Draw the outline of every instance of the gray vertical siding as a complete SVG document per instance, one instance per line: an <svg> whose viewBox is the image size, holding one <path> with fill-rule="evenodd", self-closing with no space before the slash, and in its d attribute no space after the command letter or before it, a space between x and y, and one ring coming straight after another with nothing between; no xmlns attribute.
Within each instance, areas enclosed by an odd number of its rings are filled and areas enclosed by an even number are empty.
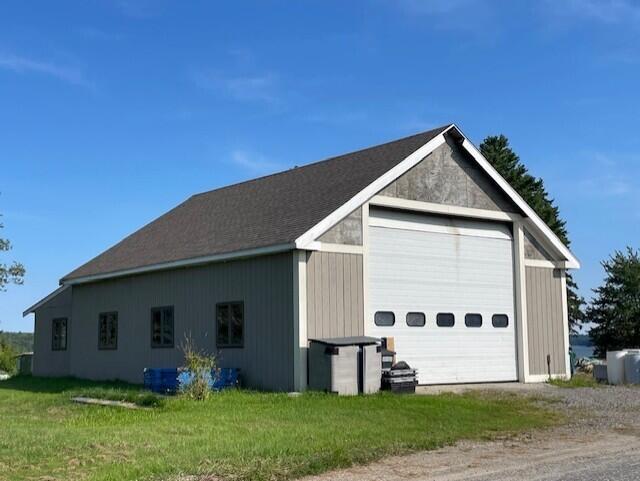
<svg viewBox="0 0 640 481"><path fill-rule="evenodd" d="M364 335L363 302L363 255L326 252L309 252L307 259L307 338L324 338L360 335Z"/></svg>
<svg viewBox="0 0 640 481"><path fill-rule="evenodd" d="M526 267L527 323L529 358L529 370L532 375L548 374L546 356L551 355L551 374L565 374L565 354L564 335L561 272L557 269Z"/></svg>
<svg viewBox="0 0 640 481"><path fill-rule="evenodd" d="M120 379L141 384L144 367L176 367L182 365L183 357L180 347L186 335L190 335L201 349L212 353L216 352L215 333L216 303L228 301L244 301L244 348L222 349L217 353L220 367L240 367L244 384L252 388L271 390L293 390L293 274L291 253L279 254L180 269L163 271L73 286L72 325L69 341L69 373L74 376L93 379ZM152 307L174 305L175 348L151 348L150 331L150 311ZM98 314L107 311L118 311L118 350L98 350ZM39 322L36 327L39 340L41 327Z"/></svg>
<svg viewBox="0 0 640 481"><path fill-rule="evenodd" d="M71 307L72 301L72 288L68 288L38 308L35 312L34 341L33 374L37 376L68 376L70 372L69 360L70 356L69 341L73 328ZM57 351L52 351L52 325L55 318L67 318L67 350Z"/></svg>

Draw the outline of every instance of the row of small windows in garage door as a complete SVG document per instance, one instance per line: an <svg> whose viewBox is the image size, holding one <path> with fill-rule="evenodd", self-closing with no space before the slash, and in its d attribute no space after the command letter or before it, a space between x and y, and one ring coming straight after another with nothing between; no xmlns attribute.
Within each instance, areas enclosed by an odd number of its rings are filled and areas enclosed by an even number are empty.
<svg viewBox="0 0 640 481"><path fill-rule="evenodd" d="M377 311L374 316L374 321L376 326L387 327L395 325L395 314L390 311ZM406 325L412 327L423 327L426 323L426 317L424 313L420 312L409 312L406 316ZM438 313L436 316L436 325L439 327L453 327L455 324L455 315L452 313ZM483 323L482 315L477 313L469 313L465 315L465 327L481 327ZM505 314L494 314L492 317L492 326L496 328L506 328L509 324L509 317Z"/></svg>

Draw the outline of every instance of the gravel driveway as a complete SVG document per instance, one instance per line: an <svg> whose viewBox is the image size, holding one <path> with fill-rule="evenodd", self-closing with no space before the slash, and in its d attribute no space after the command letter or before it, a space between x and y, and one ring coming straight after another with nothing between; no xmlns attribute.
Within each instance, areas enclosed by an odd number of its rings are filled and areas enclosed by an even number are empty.
<svg viewBox="0 0 640 481"><path fill-rule="evenodd" d="M493 388L515 390L554 401L553 406L569 414L571 421L562 427L492 442L463 442L451 447L399 457L391 457L375 463L307 478L307 481L407 481L411 480L432 481L514 481L525 480L554 481L635 481L640 479L640 388L614 387L563 389L545 385L534 385L529 388L522 385L517 387Z"/></svg>

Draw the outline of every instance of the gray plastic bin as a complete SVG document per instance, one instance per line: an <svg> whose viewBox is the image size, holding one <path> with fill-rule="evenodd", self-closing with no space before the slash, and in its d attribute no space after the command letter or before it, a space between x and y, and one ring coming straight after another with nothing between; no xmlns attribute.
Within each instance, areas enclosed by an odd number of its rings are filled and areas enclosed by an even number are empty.
<svg viewBox="0 0 640 481"><path fill-rule="evenodd" d="M311 339L308 354L308 383L310 389L335 393L341 395L356 395L360 393L374 393L380 391L381 379L381 354L378 338L362 337L319 339Z"/></svg>

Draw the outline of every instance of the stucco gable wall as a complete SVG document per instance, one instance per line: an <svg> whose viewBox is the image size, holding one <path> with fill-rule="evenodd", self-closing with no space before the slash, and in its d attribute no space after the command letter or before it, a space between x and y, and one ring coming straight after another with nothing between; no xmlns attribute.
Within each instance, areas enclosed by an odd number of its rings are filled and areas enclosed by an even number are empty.
<svg viewBox="0 0 640 481"><path fill-rule="evenodd" d="M450 137L446 137L446 143L436 149L423 160L380 192L380 195L439 204L481 209L518 213L519 209L513 203L462 148L453 141Z"/></svg>

